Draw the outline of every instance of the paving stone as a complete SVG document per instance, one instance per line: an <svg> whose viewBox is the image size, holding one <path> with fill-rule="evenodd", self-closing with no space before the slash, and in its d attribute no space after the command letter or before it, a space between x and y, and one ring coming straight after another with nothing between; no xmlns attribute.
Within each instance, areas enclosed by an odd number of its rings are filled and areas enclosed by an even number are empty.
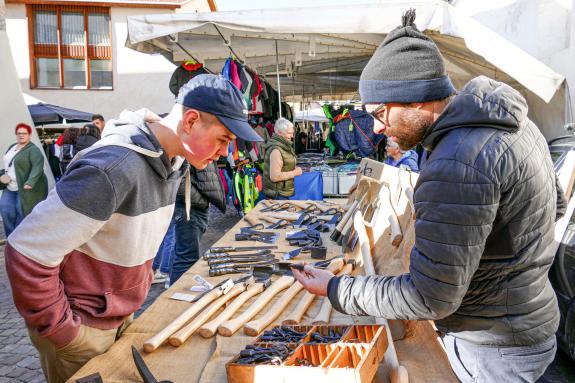
<svg viewBox="0 0 575 383"><path fill-rule="evenodd" d="M16 365L19 362L25 358L25 356L14 354L9 356L8 356L3 360L3 364L8 366L12 365Z"/></svg>
<svg viewBox="0 0 575 383"><path fill-rule="evenodd" d="M13 366L3 365L5 366L0 367L0 377L2 377L6 375L8 373L13 369Z"/></svg>
<svg viewBox="0 0 575 383"><path fill-rule="evenodd" d="M28 356L23 359L17 363L17 366L25 368L36 367L40 365L38 357L32 356Z"/></svg>
<svg viewBox="0 0 575 383"><path fill-rule="evenodd" d="M23 374L19 377L20 380L24 382L28 382L32 379L37 377L39 372L37 371L32 371L28 369L27 368L27 372Z"/></svg>
<svg viewBox="0 0 575 383"><path fill-rule="evenodd" d="M25 368L17 367L15 367L5 375L8 377L13 378L18 378L22 375L28 372L29 372L29 370Z"/></svg>
<svg viewBox="0 0 575 383"><path fill-rule="evenodd" d="M13 351L15 354L28 355L33 355L33 354L35 351L35 349L33 345L29 344L20 344L22 345L18 345Z"/></svg>

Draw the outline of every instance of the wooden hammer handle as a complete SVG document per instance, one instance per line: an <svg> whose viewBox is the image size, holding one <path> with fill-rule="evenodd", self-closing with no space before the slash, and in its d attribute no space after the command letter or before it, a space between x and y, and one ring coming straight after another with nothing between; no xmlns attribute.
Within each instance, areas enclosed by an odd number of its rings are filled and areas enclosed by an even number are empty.
<svg viewBox="0 0 575 383"><path fill-rule="evenodd" d="M263 292L264 288L263 283L253 283L231 303L215 318L201 326L198 331L201 336L205 338L213 337L217 332L219 326L233 316L234 313L248 300L252 297Z"/></svg>
<svg viewBox="0 0 575 383"><path fill-rule="evenodd" d="M302 297L295 308L292 311L284 320L281 324L288 325L295 325L300 323L302 318L309 308L315 299L316 295L309 292L306 292ZM347 264L336 274L339 276L346 274L349 274L352 270L352 264Z"/></svg>
<svg viewBox="0 0 575 383"><path fill-rule="evenodd" d="M244 325L244 332L250 336L256 336L260 333L278 317L289 304L292 299L303 289L303 285L296 281L272 306L263 316ZM344 259L334 259L329 265L327 269L333 273L336 273L344 267Z"/></svg>
<svg viewBox="0 0 575 383"><path fill-rule="evenodd" d="M226 302L240 294L246 290L246 286L244 284L238 283L231 288L226 294L219 297L213 303L194 318L191 322L169 337L169 343L173 346L177 347L183 344L191 335L226 303Z"/></svg>
<svg viewBox="0 0 575 383"><path fill-rule="evenodd" d="M261 214L260 219L260 220L268 222L274 224L278 222L279 220L275 218L270 217L264 214Z"/></svg>
<svg viewBox="0 0 575 383"><path fill-rule="evenodd" d="M277 280L260 295L257 300L238 317L227 321L221 324L218 328L218 333L223 336L231 336L260 311L264 308L267 303L278 293L294 284L295 279L291 276L283 276Z"/></svg>
<svg viewBox="0 0 575 383"><path fill-rule="evenodd" d="M282 322L283 325L296 325L300 323L303 316L315 299L316 295L306 291L294 309L288 315Z"/></svg>
<svg viewBox="0 0 575 383"><path fill-rule="evenodd" d="M373 264L371 250L367 233L365 227L362 212L357 212L354 217L355 228L358 234L358 241L360 246L361 254L363 261L363 266L365 275L375 275L375 270ZM391 374L397 376L403 376L403 374L406 370L399 370L401 369L389 327L387 319L383 318L375 318L376 324L380 324L385 326L385 329L388 340L388 349L385 351L384 360L389 366L391 370Z"/></svg>
<svg viewBox="0 0 575 383"><path fill-rule="evenodd" d="M289 304L292 299L303 289L303 285L296 281L288 290L284 292L281 296L270 308L263 316L244 325L244 333L250 336L257 336L262 331L278 317Z"/></svg>
<svg viewBox="0 0 575 383"><path fill-rule="evenodd" d="M247 214L249 215L245 215L243 218L249 225L253 226L259 223L258 217L251 215Z"/></svg>
<svg viewBox="0 0 575 383"><path fill-rule="evenodd" d="M330 319L332 310L332 306L330 301L328 297L324 297L320 307L320 309L318 313L314 319L312 320L312 324L315 325L323 325L328 324Z"/></svg>
<svg viewBox="0 0 575 383"><path fill-rule="evenodd" d="M354 212L357 208L359 204L359 200L354 200L353 202L340 221L336 227L336 231L340 233L342 233L344 227L351 218L352 217Z"/></svg>
<svg viewBox="0 0 575 383"><path fill-rule="evenodd" d="M218 288L208 293L181 314L178 317L159 332L144 342L143 349L148 353L154 351L175 332L177 331L198 313L202 309L213 301L222 295L222 291Z"/></svg>
<svg viewBox="0 0 575 383"><path fill-rule="evenodd" d="M334 207L339 209L340 208L338 205L330 206L319 201L306 201L294 200L290 200L289 203L303 210L303 209L307 209L308 207L313 206L320 210L322 212L324 212Z"/></svg>
<svg viewBox="0 0 575 383"><path fill-rule="evenodd" d="M324 325L329 323L331 315L332 309L332 305L328 297L326 297L328 296L324 297L320 307L320 309L316 316L312 321L313 326L314 325Z"/></svg>
<svg viewBox="0 0 575 383"><path fill-rule="evenodd" d="M392 208L389 211L388 220L390 225L391 235L390 239L393 246L398 247L403 239L403 235L402 234L401 229L398 218Z"/></svg>
<svg viewBox="0 0 575 383"><path fill-rule="evenodd" d="M307 202L298 200L291 200L288 202L292 205L297 207L301 209L305 209L309 207L310 203L311 202Z"/></svg>
<svg viewBox="0 0 575 383"><path fill-rule="evenodd" d="M312 325L324 325L329 323L331 315L332 309L332 305L328 296L324 297L323 296L323 300L321 304L320 309L312 321ZM348 264L336 275L339 276L346 274L351 274L353 270L353 266L350 264Z"/></svg>

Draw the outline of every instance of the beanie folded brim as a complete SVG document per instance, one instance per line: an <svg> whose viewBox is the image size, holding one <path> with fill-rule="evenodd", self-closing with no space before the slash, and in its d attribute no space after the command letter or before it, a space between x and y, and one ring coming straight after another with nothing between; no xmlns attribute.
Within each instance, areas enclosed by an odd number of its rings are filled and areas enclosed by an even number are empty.
<svg viewBox="0 0 575 383"><path fill-rule="evenodd" d="M362 104L401 103L425 102L444 99L455 93L455 89L449 77L446 75L441 77L432 79L410 80L360 80L359 84L359 88Z"/></svg>

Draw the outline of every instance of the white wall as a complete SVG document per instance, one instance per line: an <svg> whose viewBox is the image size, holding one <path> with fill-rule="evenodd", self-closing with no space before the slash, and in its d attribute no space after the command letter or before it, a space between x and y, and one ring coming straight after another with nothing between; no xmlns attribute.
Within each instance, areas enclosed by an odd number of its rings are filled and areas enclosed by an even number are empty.
<svg viewBox="0 0 575 383"><path fill-rule="evenodd" d="M126 17L130 15L160 13L171 13L172 11L164 9L122 8L112 8L111 14L113 54L113 90L52 90L30 89L30 64L28 48L28 31L25 6L20 4L7 4L7 34L23 92L27 93L46 102L76 109L91 113L99 113L108 119L116 116L124 109L135 109L146 107L158 113L168 112L174 99L168 87L169 78L176 67L163 57L159 55L149 55L140 53L124 47L127 35Z"/></svg>

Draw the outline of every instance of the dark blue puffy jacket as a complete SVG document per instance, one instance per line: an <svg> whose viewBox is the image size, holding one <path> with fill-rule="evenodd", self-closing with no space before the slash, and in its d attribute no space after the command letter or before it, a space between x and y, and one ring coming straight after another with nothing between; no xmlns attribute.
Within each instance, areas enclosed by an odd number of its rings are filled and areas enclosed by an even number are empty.
<svg viewBox="0 0 575 383"><path fill-rule="evenodd" d="M548 272L554 258L553 246L557 196L556 179L546 141L534 123L527 118L527 103L519 92L504 84L484 77L478 77L467 84L427 131L422 143L428 154L423 162L415 190L415 244L411 252L409 273L398 277L366 276L331 278L328 288L328 295L335 309L354 315L369 315L394 319L433 319L439 330L477 344L509 346L528 346L542 342L554 336L559 324L559 314L556 296L548 278Z"/></svg>
<svg viewBox="0 0 575 383"><path fill-rule="evenodd" d="M390 157L386 159L385 163L392 166L399 167L403 166L408 167L411 171L415 172L419 172L418 159L418 153L413 150L409 150L404 153L397 163Z"/></svg>

